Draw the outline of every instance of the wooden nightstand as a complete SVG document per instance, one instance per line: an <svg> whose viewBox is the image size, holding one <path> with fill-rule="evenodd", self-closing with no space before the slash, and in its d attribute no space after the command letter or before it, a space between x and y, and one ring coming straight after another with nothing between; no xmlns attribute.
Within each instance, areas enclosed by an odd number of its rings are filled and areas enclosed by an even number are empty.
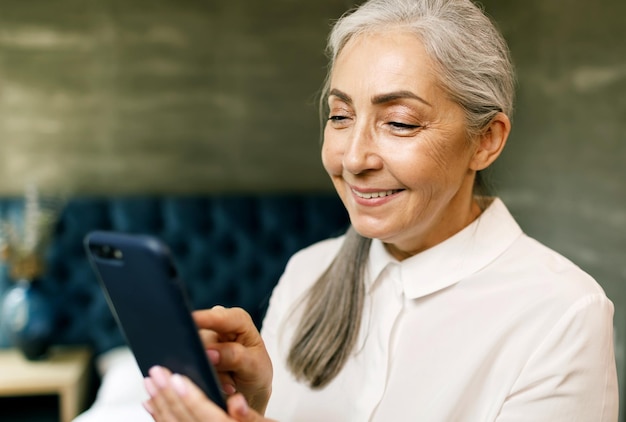
<svg viewBox="0 0 626 422"><path fill-rule="evenodd" d="M40 361L28 361L16 350L12 349L0 350L0 397L19 396L29 396L55 394L59 395L60 422L70 422L83 409L85 397L88 388L89 368L91 353L87 348L58 348L52 349L50 356Z"/></svg>

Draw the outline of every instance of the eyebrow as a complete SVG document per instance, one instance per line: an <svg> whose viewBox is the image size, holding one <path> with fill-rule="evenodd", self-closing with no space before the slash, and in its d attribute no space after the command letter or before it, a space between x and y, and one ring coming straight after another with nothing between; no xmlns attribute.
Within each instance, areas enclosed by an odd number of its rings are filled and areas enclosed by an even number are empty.
<svg viewBox="0 0 626 422"><path fill-rule="evenodd" d="M397 91L376 95L372 99L372 104L376 105L383 104L395 101L401 99L413 99L418 101L428 106L433 107L430 103L421 97L410 91L404 90ZM341 100L347 103L352 103L352 98L346 93L337 89L333 89L329 92L329 96L336 96Z"/></svg>
<svg viewBox="0 0 626 422"><path fill-rule="evenodd" d="M403 90L399 91L377 95L372 98L372 104L382 104L392 102L401 99L413 99L431 107L431 104L421 97L410 91Z"/></svg>

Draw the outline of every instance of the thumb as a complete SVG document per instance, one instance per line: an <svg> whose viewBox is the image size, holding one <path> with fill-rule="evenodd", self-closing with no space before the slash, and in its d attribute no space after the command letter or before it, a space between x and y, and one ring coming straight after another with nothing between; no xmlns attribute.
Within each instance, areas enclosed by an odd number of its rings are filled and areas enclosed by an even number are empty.
<svg viewBox="0 0 626 422"><path fill-rule="evenodd" d="M237 421L242 422L252 422L271 421L262 416L254 410L250 408L242 394L238 393L229 398L227 401L227 406L229 415Z"/></svg>

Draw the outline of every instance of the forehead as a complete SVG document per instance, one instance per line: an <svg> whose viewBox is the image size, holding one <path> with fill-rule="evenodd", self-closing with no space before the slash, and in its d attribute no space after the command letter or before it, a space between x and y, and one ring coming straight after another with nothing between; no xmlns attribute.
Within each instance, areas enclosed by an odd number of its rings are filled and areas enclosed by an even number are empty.
<svg viewBox="0 0 626 422"><path fill-rule="evenodd" d="M360 34L350 39L339 53L334 64L331 74L331 86L341 89L366 90L371 94L375 94L391 90L417 90L424 94L437 89L438 82L433 61L427 52L422 42L418 36L405 30L389 30L377 32Z"/></svg>

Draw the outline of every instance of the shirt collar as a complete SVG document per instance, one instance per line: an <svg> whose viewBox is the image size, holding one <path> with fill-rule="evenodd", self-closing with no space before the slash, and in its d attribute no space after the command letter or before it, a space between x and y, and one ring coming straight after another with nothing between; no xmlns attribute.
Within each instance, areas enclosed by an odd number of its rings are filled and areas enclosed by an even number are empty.
<svg viewBox="0 0 626 422"><path fill-rule="evenodd" d="M398 265L404 293L408 299L415 299L435 292L450 286L485 267L505 251L523 232L500 199L496 197L485 211L472 223L456 234L435 246L400 262L388 253L381 241L376 239L372 241L367 268L366 287L368 292L387 266Z"/></svg>

